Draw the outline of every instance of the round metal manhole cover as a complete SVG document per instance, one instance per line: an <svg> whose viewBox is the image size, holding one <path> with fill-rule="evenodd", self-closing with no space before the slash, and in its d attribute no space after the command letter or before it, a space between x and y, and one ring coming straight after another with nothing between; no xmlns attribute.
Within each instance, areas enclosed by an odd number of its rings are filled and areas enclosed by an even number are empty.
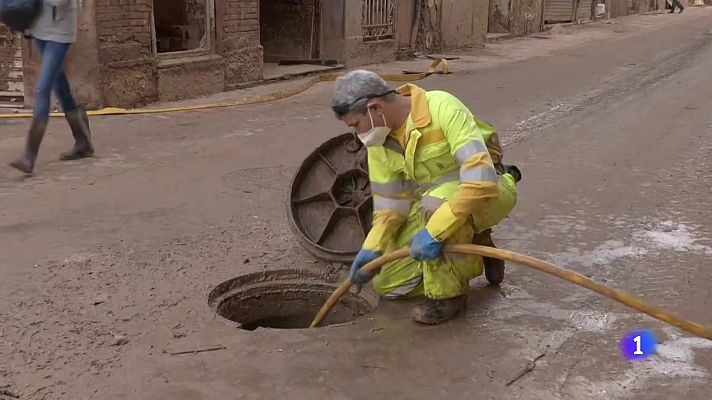
<svg viewBox="0 0 712 400"><path fill-rule="evenodd" d="M291 184L287 207L290 226L303 246L318 258L333 262L350 262L360 248L371 226L372 212L372 200L368 175L367 150L353 133L346 133L333 138L324 143L308 156L298 169Z"/></svg>
<svg viewBox="0 0 712 400"><path fill-rule="evenodd" d="M292 269L286 270L267 271L248 274L229 280L217 286L209 295L208 302L211 308L219 315L238 324L241 329L252 330L259 328L290 329L302 329L308 327L322 306L337 287L337 283L323 281L323 275L316 271ZM378 303L378 298L374 293L365 290L358 294L349 291L339 302L321 326L325 326L353 321L356 318L372 311Z"/></svg>

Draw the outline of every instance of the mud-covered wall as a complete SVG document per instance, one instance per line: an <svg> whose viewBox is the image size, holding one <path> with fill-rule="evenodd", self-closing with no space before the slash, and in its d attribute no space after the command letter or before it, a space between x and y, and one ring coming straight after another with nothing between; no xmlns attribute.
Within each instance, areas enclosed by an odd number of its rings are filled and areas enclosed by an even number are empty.
<svg viewBox="0 0 712 400"><path fill-rule="evenodd" d="M488 30L489 10L490 5L488 0L473 0L473 12L472 16L473 22L473 43L470 45L482 46L486 43Z"/></svg>
<svg viewBox="0 0 712 400"><path fill-rule="evenodd" d="M345 0L331 0L321 2L319 38L319 57L326 60L336 60L340 62L344 62L345 22Z"/></svg>
<svg viewBox="0 0 712 400"><path fill-rule="evenodd" d="M396 38L369 42L364 42L362 25L363 17L363 5L361 0L346 0L344 3L344 54L343 59L348 67L353 66L369 64L394 60L396 56L398 48L398 43Z"/></svg>
<svg viewBox="0 0 712 400"><path fill-rule="evenodd" d="M78 31L77 42L81 44L72 46L68 54L67 69L75 95L80 104L90 108L98 108L106 105L104 91L101 86L102 70L99 60L97 26L96 1L79 1L80 8L77 22Z"/></svg>
<svg viewBox="0 0 712 400"><path fill-rule="evenodd" d="M486 3L485 1L467 0L441 0L440 5L442 14L440 24L442 31L442 45L444 49L452 49L471 46L483 42L482 34L487 32L487 13L481 13L481 5Z"/></svg>
<svg viewBox="0 0 712 400"><path fill-rule="evenodd" d="M639 0L610 0L610 4L611 8L610 16L613 18L636 14L639 13Z"/></svg>
<svg viewBox="0 0 712 400"><path fill-rule="evenodd" d="M422 0L421 13L418 28L418 33L416 49L420 51L431 52L485 44L488 22L489 0Z"/></svg>
<svg viewBox="0 0 712 400"><path fill-rule="evenodd" d="M651 1L649 0L640 0L638 4L638 12L641 13L649 12L652 9L654 9L654 4L652 5L653 7L651 8Z"/></svg>
<svg viewBox="0 0 712 400"><path fill-rule="evenodd" d="M416 50L426 52L439 51L444 48L444 42L442 36L442 0L422 0L422 2L418 24L416 46Z"/></svg>
<svg viewBox="0 0 712 400"><path fill-rule="evenodd" d="M397 8L397 12L396 16L397 20L396 30L399 48L404 48L409 49L411 45L411 39L414 14L414 0L395 0Z"/></svg>
<svg viewBox="0 0 712 400"><path fill-rule="evenodd" d="M511 33L514 35L525 35L541 31L541 25L543 9L543 0L513 0L512 9Z"/></svg>
<svg viewBox="0 0 712 400"><path fill-rule="evenodd" d="M418 34L417 49L426 52L432 52L485 44L490 21L490 0L423 0ZM543 0L512 0L509 18L504 25L504 29L515 35L524 35L540 31L543 8Z"/></svg>

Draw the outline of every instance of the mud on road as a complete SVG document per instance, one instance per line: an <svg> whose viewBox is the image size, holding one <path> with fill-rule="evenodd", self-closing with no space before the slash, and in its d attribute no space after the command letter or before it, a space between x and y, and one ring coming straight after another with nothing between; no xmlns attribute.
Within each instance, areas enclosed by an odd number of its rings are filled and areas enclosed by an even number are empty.
<svg viewBox="0 0 712 400"><path fill-rule="evenodd" d="M170 115L111 117L92 120L100 155L95 159L67 164L51 161L68 142L69 131L55 120L42 151L37 177L23 180L6 170L0 171L0 395L16 394L23 399L153 399L276 398L288 393L295 398L453 398L586 399L593 398L708 399L712 346L590 293L512 265L500 290L486 288L483 279L474 281L467 315L442 327L416 327L408 320L409 302L381 302L375 311L349 324L315 330L244 330L213 312L207 300L213 288L238 276L297 268L337 281L343 266L320 263L299 246L286 221L284 202L293 170L314 147L345 130L328 111L329 85L321 85L301 96L259 106ZM712 103L710 9L689 9L684 14L643 16L574 28L547 40L534 38L515 40L461 55L463 68L450 76L436 76L420 83L427 88L449 90L502 132L507 162L516 162L524 172L517 211L494 233L498 246L556 262L710 325L710 258L712 251L712 212L709 207L712 121L707 105ZM641 327L653 328L660 341L658 356L637 365L620 360L616 342L624 332ZM9 120L0 125L0 158L9 160L22 145L26 122Z"/></svg>

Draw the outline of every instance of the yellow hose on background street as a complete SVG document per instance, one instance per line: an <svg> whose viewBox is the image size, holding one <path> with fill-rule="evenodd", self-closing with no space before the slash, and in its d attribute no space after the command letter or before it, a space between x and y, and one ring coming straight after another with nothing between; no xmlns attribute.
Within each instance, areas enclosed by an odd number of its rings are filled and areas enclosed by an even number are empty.
<svg viewBox="0 0 712 400"><path fill-rule="evenodd" d="M126 109L111 107L87 112L91 116L128 115L159 114L221 108L264 103L288 98L304 92L319 83L335 81L343 73L329 73L315 76L304 82L295 85L287 89L271 93L222 102L214 103L178 106L165 108ZM433 74L450 74L449 65L446 59L440 58L434 60L426 72L413 72L405 71L399 74L379 74L384 80L395 82L411 82L424 79ZM16 114L0 114L0 119L32 118L32 113L18 113ZM63 117L64 113L51 113L50 117Z"/></svg>
<svg viewBox="0 0 712 400"><path fill-rule="evenodd" d="M624 292L606 286L575 272L567 270L548 262L502 249L470 244L460 244L456 245L445 245L444 252L451 253L477 255L500 259L548 273L572 283L596 292L659 320L700 337L712 340L712 330L700 324L679 317L647 303L642 300ZM353 284L348 278L334 292L317 314L310 327L317 327ZM385 255L365 265L362 270L366 272L378 270L388 262L409 256L409 249L405 248Z"/></svg>

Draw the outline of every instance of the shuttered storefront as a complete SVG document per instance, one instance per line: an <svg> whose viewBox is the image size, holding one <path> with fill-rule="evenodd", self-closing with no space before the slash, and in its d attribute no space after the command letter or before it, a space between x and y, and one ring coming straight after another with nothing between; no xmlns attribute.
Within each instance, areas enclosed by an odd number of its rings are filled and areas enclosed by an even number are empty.
<svg viewBox="0 0 712 400"><path fill-rule="evenodd" d="M544 21L546 23L554 23L569 22L573 21L574 5L575 0L545 0Z"/></svg>
<svg viewBox="0 0 712 400"><path fill-rule="evenodd" d="M577 12L576 16L576 20L584 22L593 20L593 0L578 0Z"/></svg>

